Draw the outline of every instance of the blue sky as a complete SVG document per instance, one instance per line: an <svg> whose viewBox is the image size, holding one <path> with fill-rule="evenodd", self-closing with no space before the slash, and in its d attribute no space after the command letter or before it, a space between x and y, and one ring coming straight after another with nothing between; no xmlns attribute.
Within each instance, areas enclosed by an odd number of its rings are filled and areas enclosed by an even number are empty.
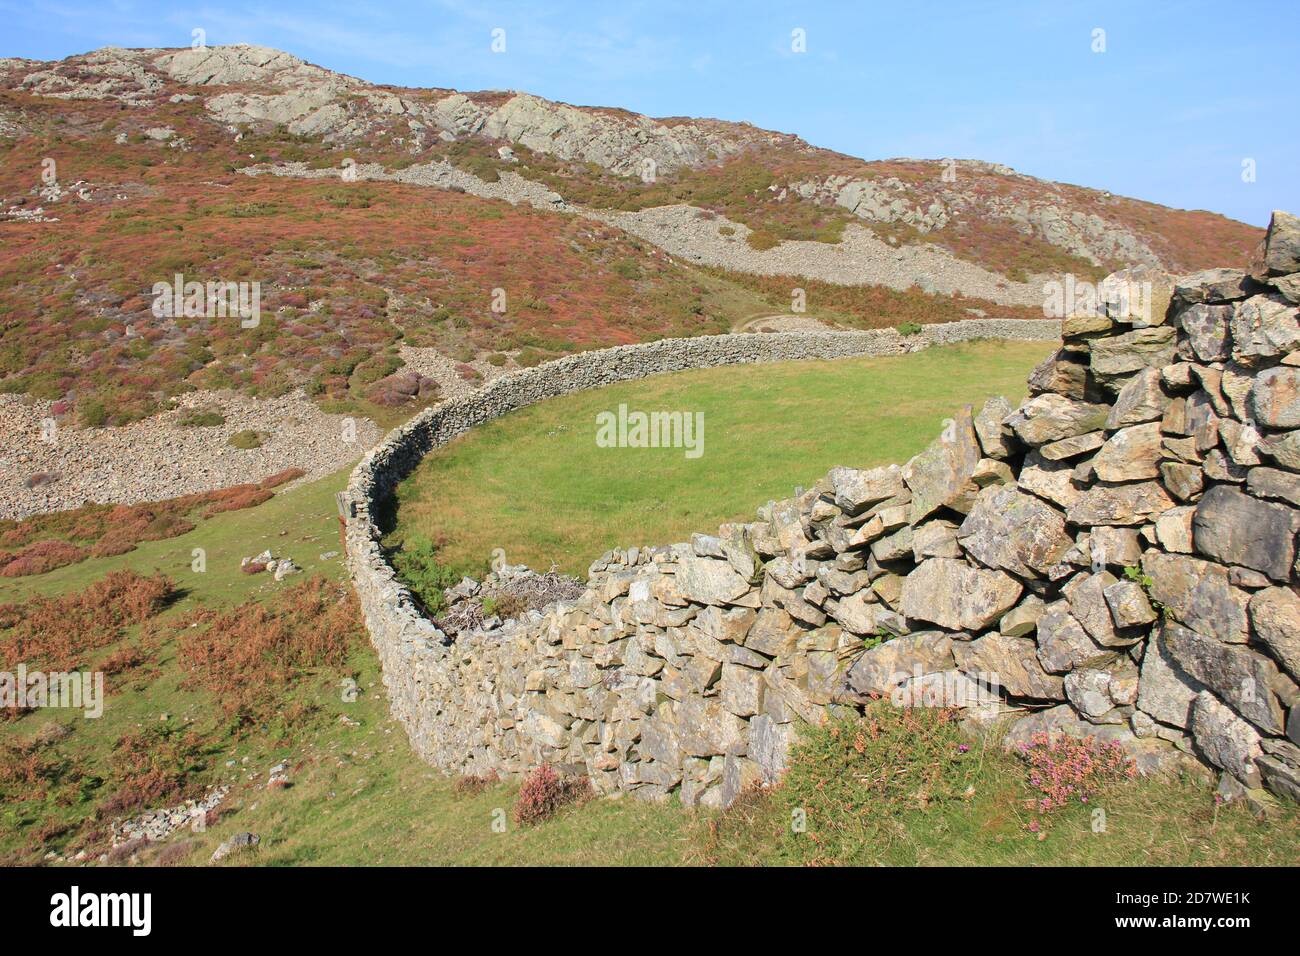
<svg viewBox="0 0 1300 956"><path fill-rule="evenodd" d="M519 89L571 103L619 106L656 116L713 116L798 134L812 143L866 158L903 156L975 158L1005 163L1025 172L1185 208L1205 208L1262 226L1274 207L1300 212L1300 128L1294 101L1300 75L1300 1L1091 2L1068 0L985 2L730 3L668 0L591 3L415 2L368 5L361 2L159 3L124 0L0 0L5 26L0 55L53 59L101 46L186 46L194 28L204 28L209 44L252 42L285 49L318 64L376 82L464 89ZM791 32L805 30L807 52L792 52ZM492 30L505 30L505 53L491 52ZM1254 160L1255 182L1243 182L1244 160ZM1092 52L1097 28L1105 31L1105 52Z"/></svg>

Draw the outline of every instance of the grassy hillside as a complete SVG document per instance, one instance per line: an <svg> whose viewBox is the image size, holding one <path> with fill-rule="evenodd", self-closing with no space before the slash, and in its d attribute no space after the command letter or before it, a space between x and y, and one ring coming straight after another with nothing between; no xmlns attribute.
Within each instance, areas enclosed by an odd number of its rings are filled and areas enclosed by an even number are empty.
<svg viewBox="0 0 1300 956"><path fill-rule="evenodd" d="M761 502L788 496L795 484L810 485L836 464L864 467L907 460L940 432L943 418L964 403L979 404L998 393L1019 401L1028 371L1051 350L1049 344L988 341L933 349L902 357L732 367L659 376L548 401L494 421L429 456L399 490L395 542L419 534L437 543L443 561L453 568L480 569L495 546L504 548L509 560L544 569L555 561L563 570L582 574L593 559L610 547L674 542L728 520L747 520ZM623 404L634 410L677 410L704 413L703 455L690 459L682 449L600 448L595 442L595 416Z"/></svg>
<svg viewBox="0 0 1300 956"><path fill-rule="evenodd" d="M204 864L222 841L245 830L260 836L259 849L230 858L229 865L340 864L1133 864L1295 864L1300 812L1282 807L1260 822L1243 806L1218 807L1207 780L1113 781L1098 786L1089 805L1071 804L1045 817L1025 763L987 743L955 737L951 727L921 722L895 726L908 746L877 745L869 723L807 731L785 786L751 795L722 815L625 799L583 801L532 827L513 821L518 782L464 784L415 759L400 726L389 718L377 662L342 577L337 520L333 496L346 480L342 472L243 510L215 513L184 534L35 575L0 579L0 659L4 665L105 671L108 695L101 719L55 710L0 714L0 862ZM896 359L758 367L672 376L547 403L497 422L448 450L457 467L495 467L509 449L533 468L512 471L515 507L505 510L469 473L450 470L460 502L472 491L499 512L468 528L487 537L457 539L467 556L478 543L504 541L516 560L527 551L516 543L553 533L585 563L606 537L662 542L815 477L836 460L871 465L916 451L953 404L1001 391L1013 394L1044 346L975 343ZM633 450L594 449L589 414L618 400L706 410L706 455L690 462L676 449L644 462ZM203 796L220 784L231 789L200 833L183 827L159 843L111 845L113 820ZM266 549L292 557L307 573L281 581L240 572L240 559ZM555 513L568 487L575 501L609 501L615 522L588 527L583 518ZM874 787L870 779L924 779L921 790ZM540 469L537 449L549 442L554 470ZM269 770L283 763L289 785L271 784ZM1107 813L1104 833L1094 831L1096 807ZM591 488L579 481L574 467L593 470ZM905 393L946 396L899 404ZM796 812L808 821L804 830L790 828ZM616 458L593 468L596 451ZM197 548L207 568L193 570ZM636 499L655 488L649 506Z"/></svg>
<svg viewBox="0 0 1300 956"><path fill-rule="evenodd" d="M344 591L332 590L342 566L317 554L338 547L332 494L345 480L342 474L280 494L255 508L213 516L185 535L29 578L0 579L0 658L11 667L22 624L10 611L20 601L24 619L45 621L37 654L70 653L84 666L110 670L104 717L90 720L66 711L32 711L0 722L0 862L65 863L84 850L87 862L199 865L232 834L248 831L260 836L259 849L230 858L228 865L825 864L1291 864L1299 862L1300 812L1282 807L1260 822L1242 805L1219 807L1203 780L1115 782L1096 792L1090 805L1069 804L1034 832L1036 791L1021 760L974 740L959 754L944 729L929 746L858 750L855 728L808 733L787 786L751 795L722 815L624 799L590 799L530 828L510 819L519 788L514 781L467 787L414 758L399 725L389 719L377 662ZM168 599L116 631L78 627L87 610L42 606L40 600L102 595L99 583L112 572L152 575L159 570L174 583ZM113 818L201 796L218 783L232 788L201 833L182 828L162 842L110 850L107 829ZM911 790L854 790L854 762L929 778L932 797L919 802ZM238 572L239 558L267 547L293 556L312 576L279 582ZM207 550L208 571L189 572L194 547ZM268 770L287 764L289 786L270 786ZM1105 832L1094 832L1094 808L1107 812ZM806 831L791 830L793 811L806 813Z"/></svg>

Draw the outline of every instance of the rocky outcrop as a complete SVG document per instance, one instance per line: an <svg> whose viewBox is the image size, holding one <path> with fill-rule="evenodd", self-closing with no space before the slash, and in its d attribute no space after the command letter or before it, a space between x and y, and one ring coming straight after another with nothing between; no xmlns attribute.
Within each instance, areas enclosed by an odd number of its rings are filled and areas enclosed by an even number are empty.
<svg viewBox="0 0 1300 956"><path fill-rule="evenodd" d="M544 165L588 166L596 178L615 176L653 181L685 171L711 169L738 158L771 174L767 189L754 194L754 209L786 202L819 206L836 217L856 216L841 242L785 242L762 253L759 273L814 277L844 284L879 284L984 298L1002 305L1042 305L1042 283L1006 266L994 251L1007 237L1047 246L1094 265L1121 263L1179 269L1188 267L1187 254L1154 233L1153 223L1166 222L1205 243L1204 214L1163 210L1089 190L1036 179L1001 165L981 162L896 159L864 162L813 147L792 135L759 129L747 123L683 117L654 118L615 108L574 106L515 91L474 93L379 86L307 63L294 55L263 47L239 44L174 50L106 48L52 63L0 58L0 85L45 97L112 100L131 110L195 101L224 138L281 129L346 150L385 143L426 162L440 158L447 143L466 143L473 152L511 162L539 157ZM747 226L713 218L721 209L668 205L633 211L602 210L609 220L675 255L726 269L745 265L754 254ZM1227 249L1256 241L1249 226L1224 222ZM974 223L993 227L960 256L952 253ZM1285 252L1290 233L1278 232L1276 275L1290 275ZM0 137L22 129L16 118L0 116ZM1290 281L1278 284L1279 293L1294 300L1300 292ZM14 218L43 222L25 211ZM190 148L179 136L169 145Z"/></svg>
<svg viewBox="0 0 1300 956"><path fill-rule="evenodd" d="M961 188L957 183L971 173L993 173L1010 181L1033 182L1032 178L1005 167L969 160L954 160L947 163L953 183L926 193L892 175L871 179L839 175L797 184L793 190L801 197L836 205L869 222L904 225L923 235L942 229L954 220L985 218L1001 221L1026 235L1031 235L1095 265L1116 261L1153 266L1161 265L1161 256L1131 231L1092 212L1072 209L1062 196L1055 202L1045 199L1016 198Z"/></svg>
<svg viewBox="0 0 1300 956"><path fill-rule="evenodd" d="M527 378L503 378L477 400L435 408L394 434L359 466L341 502L348 516L349 564L396 713L419 753L448 771L518 772L546 759L589 777L596 788L660 800L677 791L687 805L725 806L747 785L778 779L799 729L883 696L901 704L965 707L974 726L1009 708L1053 706L1015 720L1006 739L1025 740L1035 732L1091 734L1127 747L1144 773L1200 760L1244 785L1293 795L1300 779L1300 687L1295 680L1297 508L1284 492L1300 465L1291 453L1296 427L1284 413L1259 414L1286 406L1285 371L1300 366L1300 351L1261 349L1256 318L1273 277L1217 277L1182 284L1168 311L1143 326L1114 313L1066 322L1055 362L1079 367L1033 377L1030 399L1013 412L1002 399L956 416L932 446L902 468L835 469L809 490L759 508L757 519L674 545L613 551L595 561L581 596L452 641L420 615L384 560L370 514L425 451L489 416L547 395L671 368L763 358L739 338L641 345L633 368L617 354L572 356ZM1215 361L1202 360L1203 305L1226 309ZM1269 342L1287 341L1300 311L1271 312ZM755 336L779 354L786 347L774 336ZM1256 468L1278 473L1252 483Z"/></svg>

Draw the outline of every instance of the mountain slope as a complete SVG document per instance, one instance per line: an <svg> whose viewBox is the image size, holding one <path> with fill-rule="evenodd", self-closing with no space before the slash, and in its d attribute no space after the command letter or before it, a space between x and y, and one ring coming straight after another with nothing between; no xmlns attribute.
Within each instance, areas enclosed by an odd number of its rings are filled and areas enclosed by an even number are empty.
<svg viewBox="0 0 1300 956"><path fill-rule="evenodd" d="M266 397L302 388L318 400L370 414L431 398L448 387L569 351L661 336L722 332L758 315L789 310L793 286L807 286L809 313L832 324L861 327L960 318L972 312L1029 317L1040 314L1042 277L1066 271L1096 277L1114 267L1141 263L1178 271L1245 261L1261 231L1208 213L1184 212L1028 177L989 163L904 160L868 162L813 147L793 136L717 120L654 119L615 109L569 106L521 93L469 93L376 86L262 47L234 46L179 50L102 50L52 63L0 58L0 390L49 402L48 414L69 424L118 424L155 414L182 392L231 388ZM185 279L259 282L264 321L250 330L222 316L159 317L151 312L154 283ZM411 349L435 349L452 377L433 384L412 376ZM876 288L870 297L815 294L833 286Z"/></svg>

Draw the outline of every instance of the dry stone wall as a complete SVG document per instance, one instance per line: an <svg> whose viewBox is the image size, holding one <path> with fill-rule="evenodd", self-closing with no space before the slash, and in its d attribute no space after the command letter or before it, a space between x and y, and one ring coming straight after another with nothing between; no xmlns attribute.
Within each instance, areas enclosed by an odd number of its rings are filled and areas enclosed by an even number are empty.
<svg viewBox="0 0 1300 956"><path fill-rule="evenodd" d="M1254 275L1218 269L1177 280L1168 311L1136 322L1115 310L1063 322L1061 347L1030 378L1030 396L1017 410L1001 399L957 412L937 441L905 465L865 470L837 467L805 493L760 507L757 519L671 546L611 551L594 562L582 596L451 642L420 614L383 559L370 518L373 507L429 448L499 412L557 393L673 368L809 354L827 358L837 346L774 336L734 336L571 357L558 380L545 370L461 407L432 409L393 435L359 466L341 502L348 512L349 563L396 713L423 757L452 772L520 772L545 761L588 776L597 790L660 800L677 791L686 805L724 806L750 785L778 779L798 729L884 696L901 703L964 705L971 725L998 724L1010 745L1040 732L1095 736L1122 742L1145 772L1200 762L1218 769L1229 796L1257 787L1300 798L1300 604L1296 547L1300 510L1300 222L1279 212L1270 230L1265 265Z"/></svg>

